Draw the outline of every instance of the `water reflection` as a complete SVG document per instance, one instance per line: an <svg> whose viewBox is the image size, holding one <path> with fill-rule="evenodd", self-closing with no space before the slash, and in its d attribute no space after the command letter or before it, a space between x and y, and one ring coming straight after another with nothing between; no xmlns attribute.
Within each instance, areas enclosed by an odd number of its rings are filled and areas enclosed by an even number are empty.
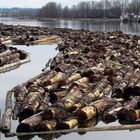
<svg viewBox="0 0 140 140"><path fill-rule="evenodd" d="M35 26L39 26L53 28L65 28L80 29L84 29L96 31L121 31L125 33L140 35L140 24L135 22L131 23L123 23L119 21L105 21L99 22L89 21L67 20L59 20L51 21L51 20L44 22L39 21L35 20L30 20L11 18L0 18L0 22L7 24L20 25Z"/></svg>

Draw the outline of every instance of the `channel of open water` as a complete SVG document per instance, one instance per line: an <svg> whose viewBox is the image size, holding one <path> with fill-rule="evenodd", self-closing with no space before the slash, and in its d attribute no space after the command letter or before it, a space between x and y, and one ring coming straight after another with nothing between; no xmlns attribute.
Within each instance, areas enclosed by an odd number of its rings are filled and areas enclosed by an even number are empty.
<svg viewBox="0 0 140 140"><path fill-rule="evenodd" d="M28 63L23 65L19 68L10 72L0 74L0 107L3 113L5 104L5 99L7 91L11 89L17 85L26 81L40 73L42 69L50 58L52 58L59 52L54 49L58 46L56 45L43 45L41 46L38 45L29 47L23 46L15 46L18 48L26 51L30 53L31 53L31 62ZM118 22L112 21L114 22L95 22L97 23L90 21L76 21L66 20L54 21L42 22L35 20L21 20L13 18L0 18L0 23L18 25L36 26L40 26L52 28L63 28L82 29L86 29L94 31L121 31L125 33L136 35L140 35L140 24L138 23L131 23L125 24ZM140 130L136 130L138 131L126 131L104 132L87 132L87 133L80 135L82 134L74 133L60 136L56 139L61 140L72 140L70 139L77 140L107 140L111 139L116 140L120 139L121 140L123 139L128 140L139 140L140 136ZM44 135L40 136L31 136L19 138L15 137L11 138L6 138L1 133L1 140L7 140L5 139L12 140L50 140L53 136ZM15 131L17 126L18 122L14 121L12 123L12 131ZM103 123L99 122L98 126L103 125L105 125ZM109 125L114 125L117 123L113 123Z"/></svg>

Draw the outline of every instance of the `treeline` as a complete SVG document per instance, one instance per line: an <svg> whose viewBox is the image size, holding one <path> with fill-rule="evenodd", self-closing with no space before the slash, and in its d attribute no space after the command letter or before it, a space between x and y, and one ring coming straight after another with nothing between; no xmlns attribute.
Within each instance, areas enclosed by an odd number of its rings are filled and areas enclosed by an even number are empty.
<svg viewBox="0 0 140 140"><path fill-rule="evenodd" d="M103 0L99 1L83 1L79 3L76 5L74 5L71 7L68 6L62 7L60 3L50 2L48 3L39 10L39 14L38 15L39 17L54 18L120 18L121 15L123 11L132 13L137 14L140 12L140 0L131 0L131 3L126 0Z"/></svg>
<svg viewBox="0 0 140 140"><path fill-rule="evenodd" d="M0 12L0 16L3 17L11 17L26 18L33 18L37 17L39 9L27 8L1 8Z"/></svg>

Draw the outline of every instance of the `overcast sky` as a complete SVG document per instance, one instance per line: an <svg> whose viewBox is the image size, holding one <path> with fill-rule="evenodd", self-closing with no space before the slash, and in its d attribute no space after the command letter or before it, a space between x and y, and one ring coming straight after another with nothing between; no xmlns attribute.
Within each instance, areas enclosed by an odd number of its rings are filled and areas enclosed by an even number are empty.
<svg viewBox="0 0 140 140"><path fill-rule="evenodd" d="M30 8L28 7L33 8L39 8L46 4L47 2L54 1L58 3L61 3L63 7L64 6L66 5L73 6L71 5L76 4L81 1L83 0L0 0L0 7L2 8L9 7L7 8L11 7L9 8L14 7L18 7L27 8L25 7Z"/></svg>

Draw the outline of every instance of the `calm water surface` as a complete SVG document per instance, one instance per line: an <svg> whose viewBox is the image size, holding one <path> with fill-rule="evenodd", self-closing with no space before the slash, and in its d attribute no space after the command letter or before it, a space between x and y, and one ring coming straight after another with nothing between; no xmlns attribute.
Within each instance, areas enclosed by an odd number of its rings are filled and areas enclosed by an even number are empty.
<svg viewBox="0 0 140 140"><path fill-rule="evenodd" d="M29 63L23 65L19 68L13 71L2 74L0 74L0 107L3 113L4 108L6 92L11 89L18 84L19 84L26 81L40 73L42 69L45 65L49 58L53 58L58 52L54 48L58 45L47 45L45 46L33 46L29 47L21 46L15 46L18 48L26 50L26 51L31 53L31 57L32 61ZM84 21L71 21L67 20L67 21L63 20L54 22L55 21L41 22L34 20L20 20L12 18L0 18L1 23L17 25L38 26L44 26L52 28L64 28L83 29L87 29L95 31L123 31L124 33L140 35L140 24L136 23L130 24L124 24L117 22L109 22L95 23L91 21L90 22ZM70 139L77 140L75 139L84 140L106 140L111 139L116 140L121 139L132 140L139 140L140 135L140 131L136 130L138 131L126 131L104 132L90 132L83 135L79 135L78 133L63 135L60 137L56 139L61 140L72 140ZM9 140L19 140L17 139L24 140L49 140L51 136L44 135L46 136L38 136L18 138L17 137L11 138L5 138L2 134L0 139L4 140L8 139ZM18 123L13 121L12 124L12 130L15 131L17 124ZM99 123L100 126L103 123Z"/></svg>

